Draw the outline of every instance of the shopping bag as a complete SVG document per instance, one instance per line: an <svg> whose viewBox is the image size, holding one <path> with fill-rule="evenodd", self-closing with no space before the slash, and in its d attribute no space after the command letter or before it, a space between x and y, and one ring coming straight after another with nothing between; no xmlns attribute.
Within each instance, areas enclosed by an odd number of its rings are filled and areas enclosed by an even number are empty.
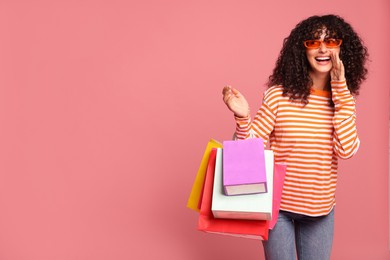
<svg viewBox="0 0 390 260"><path fill-rule="evenodd" d="M272 219L269 224L271 230L272 229L273 229L278 219L278 216L282 194L283 187L286 173L286 165L282 164L279 164L275 163L274 166L273 190L273 208Z"/></svg>
<svg viewBox="0 0 390 260"><path fill-rule="evenodd" d="M263 152L266 175L266 180L269 185L266 193L247 194L243 195L228 196L224 194L222 181L225 168L223 166L223 159L226 149L218 148L215 169L212 202L212 211L215 218L243 219L258 220L271 220L273 211L273 181L274 155L272 150L266 150Z"/></svg>
<svg viewBox="0 0 390 260"><path fill-rule="evenodd" d="M210 140L207 145L201 161L201 163L196 176L189 198L187 202L187 207L194 210L199 212L200 210L200 203L203 192L202 193L204 183L206 170L208 164L209 158L210 153L213 148L222 148L222 144L214 139L210 139Z"/></svg>
<svg viewBox="0 0 390 260"><path fill-rule="evenodd" d="M212 149L209 162L206 173L201 206L198 223L198 230L210 233L214 233L218 234L236 236L240 237L264 240L268 239L269 222L264 220L254 220L232 219L215 219L211 210L213 187L215 162L217 149Z"/></svg>
<svg viewBox="0 0 390 260"><path fill-rule="evenodd" d="M248 194L267 193L267 181L264 151L264 141L260 138L251 138L244 140L229 140L223 142L224 151L223 162L223 167L224 171L223 178L223 182L224 190L226 195L239 195Z"/></svg>

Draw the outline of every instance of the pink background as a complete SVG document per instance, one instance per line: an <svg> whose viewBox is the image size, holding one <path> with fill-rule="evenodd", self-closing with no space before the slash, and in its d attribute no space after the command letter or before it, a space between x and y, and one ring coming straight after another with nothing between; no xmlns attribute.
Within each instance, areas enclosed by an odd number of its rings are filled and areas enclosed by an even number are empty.
<svg viewBox="0 0 390 260"><path fill-rule="evenodd" d="M283 40L299 21L314 14L336 13L344 17L360 34L370 51L369 79L364 83L358 101L358 129L362 143L359 153L351 160L341 161L337 197L335 240L332 259L390 259L388 213L388 157L390 6L389 0L321 1L242 1L220 0L183 1L179 0L149 1L99 0L95 1L2 0L0 6L0 260L93 259L263 259L263 249L258 241L202 233L196 230L197 214L185 207L187 199L207 141L212 138L222 141L231 138L234 128L233 117L221 101L221 89L227 83L240 89L247 97L255 114L260 102L265 83L274 65Z"/></svg>

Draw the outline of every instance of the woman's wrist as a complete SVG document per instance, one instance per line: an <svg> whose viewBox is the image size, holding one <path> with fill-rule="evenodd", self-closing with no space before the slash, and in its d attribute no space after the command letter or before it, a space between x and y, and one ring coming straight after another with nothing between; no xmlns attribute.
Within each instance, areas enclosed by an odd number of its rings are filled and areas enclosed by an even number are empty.
<svg viewBox="0 0 390 260"><path fill-rule="evenodd" d="M246 119L250 117L250 113L248 110L248 112L245 116L241 115L238 115L234 113L234 116L238 119Z"/></svg>

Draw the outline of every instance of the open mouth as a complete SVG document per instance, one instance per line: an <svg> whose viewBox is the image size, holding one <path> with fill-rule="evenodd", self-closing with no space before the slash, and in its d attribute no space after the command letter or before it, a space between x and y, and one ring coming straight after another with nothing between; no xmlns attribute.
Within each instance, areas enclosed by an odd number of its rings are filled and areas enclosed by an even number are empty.
<svg viewBox="0 0 390 260"><path fill-rule="evenodd" d="M321 62L323 62L330 61L330 57L316 57L315 60Z"/></svg>

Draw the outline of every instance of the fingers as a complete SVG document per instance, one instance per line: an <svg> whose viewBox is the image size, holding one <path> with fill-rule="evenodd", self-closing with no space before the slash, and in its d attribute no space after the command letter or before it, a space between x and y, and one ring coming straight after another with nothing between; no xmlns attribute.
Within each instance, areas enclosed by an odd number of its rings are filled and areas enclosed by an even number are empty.
<svg viewBox="0 0 390 260"><path fill-rule="evenodd" d="M339 53L334 51L330 51L331 56L331 60L333 65L336 69L342 66L343 65L342 61L339 56Z"/></svg>
<svg viewBox="0 0 390 260"><path fill-rule="evenodd" d="M333 68L336 68L337 64L337 60L338 56L337 58L337 53L336 53L332 51L330 51L331 60L332 62Z"/></svg>
<svg viewBox="0 0 390 260"><path fill-rule="evenodd" d="M339 56L339 53L334 51L330 51L330 53L332 64L331 76L333 80L345 80L344 70L344 66L342 61Z"/></svg>
<svg viewBox="0 0 390 260"><path fill-rule="evenodd" d="M223 96L223 100L226 104L230 98L231 100L232 94L232 90L231 86L228 85L224 87L222 92Z"/></svg>
<svg viewBox="0 0 390 260"><path fill-rule="evenodd" d="M230 93L234 95L238 95L241 93L236 89L234 88L229 85L228 85L224 87L222 93L224 95L228 93Z"/></svg>
<svg viewBox="0 0 390 260"><path fill-rule="evenodd" d="M239 93L236 89L233 88L229 85L228 85L224 87L222 92L224 101L226 102L226 101L235 96Z"/></svg>
<svg viewBox="0 0 390 260"><path fill-rule="evenodd" d="M238 102L242 102L243 97L242 96L240 92L229 85L228 85L224 87L222 91L223 96L223 100L225 104L229 107L229 109L233 111L232 108L232 106Z"/></svg>
<svg viewBox="0 0 390 260"><path fill-rule="evenodd" d="M241 94L240 93L237 89L233 88L231 88L232 93L235 95Z"/></svg>
<svg viewBox="0 0 390 260"><path fill-rule="evenodd" d="M232 87L228 85L224 87L222 91L223 96L224 95L228 92L229 92L231 88Z"/></svg>

